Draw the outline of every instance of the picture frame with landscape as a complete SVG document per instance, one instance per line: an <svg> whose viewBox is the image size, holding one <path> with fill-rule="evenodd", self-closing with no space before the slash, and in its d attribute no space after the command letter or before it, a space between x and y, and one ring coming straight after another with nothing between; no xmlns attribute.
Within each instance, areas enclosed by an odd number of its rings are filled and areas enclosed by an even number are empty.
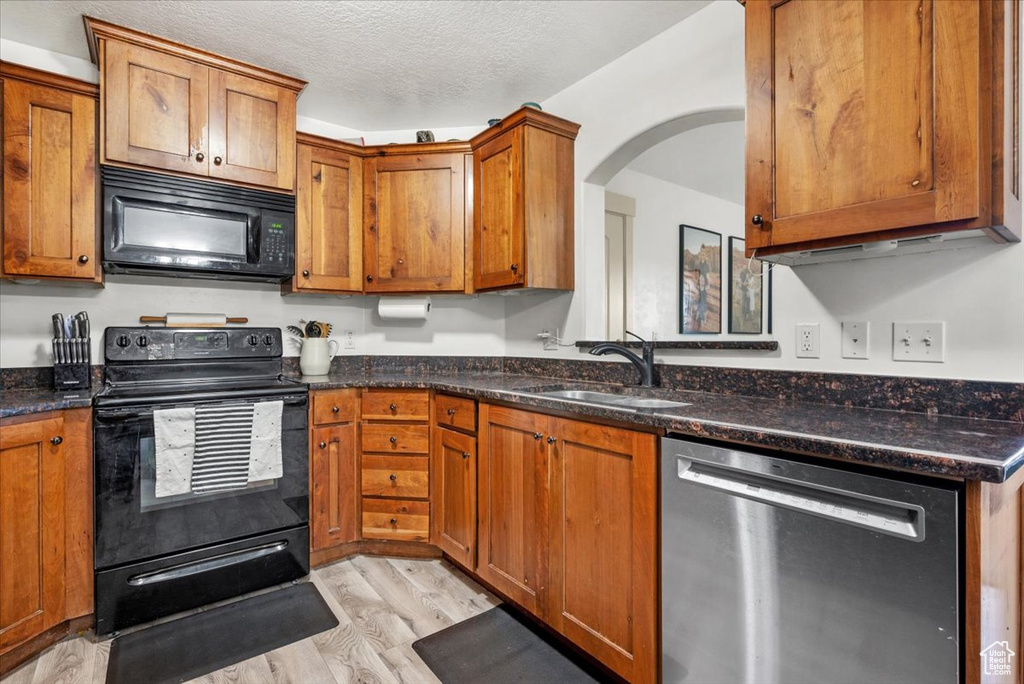
<svg viewBox="0 0 1024 684"><path fill-rule="evenodd" d="M759 334L763 333L764 271L763 261L745 258L745 239L729 236L729 318L728 333L733 334Z"/></svg>
<svg viewBox="0 0 1024 684"><path fill-rule="evenodd" d="M722 290L722 234L681 223L680 229L679 328L680 334L717 334L722 332L721 294Z"/></svg>

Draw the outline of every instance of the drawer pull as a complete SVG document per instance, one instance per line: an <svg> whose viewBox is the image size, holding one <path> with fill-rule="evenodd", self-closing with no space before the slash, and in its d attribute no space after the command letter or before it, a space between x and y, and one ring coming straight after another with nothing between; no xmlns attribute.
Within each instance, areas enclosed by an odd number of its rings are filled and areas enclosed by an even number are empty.
<svg viewBox="0 0 1024 684"><path fill-rule="evenodd" d="M390 480L390 481L394 482L397 480L397 476L394 474L390 474L389 478Z"/></svg>
<svg viewBox="0 0 1024 684"><path fill-rule="evenodd" d="M396 412L397 410L397 405L393 403L391 404L390 404L389 408L392 412Z"/></svg>
<svg viewBox="0 0 1024 684"><path fill-rule="evenodd" d="M554 444L557 440L557 438L553 436L549 436L546 440L548 444Z"/></svg>
<svg viewBox="0 0 1024 684"><path fill-rule="evenodd" d="M463 459L467 459L472 455L468 452L462 452L461 456L462 456Z"/></svg>
<svg viewBox="0 0 1024 684"><path fill-rule="evenodd" d="M205 156L203 152L198 152L195 156L196 161L198 162L202 162L205 160Z"/></svg>
<svg viewBox="0 0 1024 684"><path fill-rule="evenodd" d="M541 440L543 436L543 434L539 432L533 434L533 436L535 440Z"/></svg>
<svg viewBox="0 0 1024 684"><path fill-rule="evenodd" d="M321 449L325 449L326 447L326 442L322 441L318 444Z"/></svg>
<svg viewBox="0 0 1024 684"><path fill-rule="evenodd" d="M336 414L339 413L340 409L339 407L335 405L335 406L332 407L332 412Z"/></svg>
<svg viewBox="0 0 1024 684"><path fill-rule="evenodd" d="M391 518L389 522L392 526L396 526L398 521L397 520L396 518Z"/></svg>
<svg viewBox="0 0 1024 684"><path fill-rule="evenodd" d="M78 257L78 262L83 265L88 263L89 259L88 255L83 254Z"/></svg>
<svg viewBox="0 0 1024 684"><path fill-rule="evenodd" d="M218 166L222 164L223 160L221 156L215 156L214 160L214 164Z"/></svg>
<svg viewBox="0 0 1024 684"><path fill-rule="evenodd" d="M391 436L389 439L390 443L394 444L397 443L397 439L395 436Z"/></svg>
<svg viewBox="0 0 1024 684"><path fill-rule="evenodd" d="M452 416L454 416L456 412L456 409L454 408L449 408L447 411L447 415Z"/></svg>
<svg viewBox="0 0 1024 684"><path fill-rule="evenodd" d="M64 439L60 436L56 436L52 438L51 439L50 441L54 446L62 444L63 440Z"/></svg>
<svg viewBox="0 0 1024 684"><path fill-rule="evenodd" d="M310 275L310 271L308 270L304 270L302 271L302 275L304 278L308 278Z"/></svg>

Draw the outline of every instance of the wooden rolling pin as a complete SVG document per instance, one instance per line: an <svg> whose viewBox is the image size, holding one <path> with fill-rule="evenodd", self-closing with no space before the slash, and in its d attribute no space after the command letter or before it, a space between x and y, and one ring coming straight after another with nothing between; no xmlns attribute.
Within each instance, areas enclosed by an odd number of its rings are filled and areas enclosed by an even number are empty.
<svg viewBox="0 0 1024 684"><path fill-rule="evenodd" d="M248 317L228 317L224 314L198 313L168 313L164 316L140 316L140 323L162 323L167 327L222 327L228 324L244 324L248 322Z"/></svg>

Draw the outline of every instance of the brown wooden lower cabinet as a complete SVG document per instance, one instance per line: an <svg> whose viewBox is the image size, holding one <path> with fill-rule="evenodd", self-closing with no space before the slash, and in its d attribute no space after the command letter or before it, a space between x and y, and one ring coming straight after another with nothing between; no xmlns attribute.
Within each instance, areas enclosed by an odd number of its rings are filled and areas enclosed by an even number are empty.
<svg viewBox="0 0 1024 684"><path fill-rule="evenodd" d="M437 531L436 538L438 547L466 568L473 568L476 558L477 536L477 445L475 437L443 428L435 428L433 445L435 523Z"/></svg>
<svg viewBox="0 0 1024 684"><path fill-rule="evenodd" d="M311 496L312 504L311 527L311 548L315 551L324 549L357 539L357 524L355 483L356 479L356 426L354 419L344 424L313 428L311 443Z"/></svg>
<svg viewBox="0 0 1024 684"><path fill-rule="evenodd" d="M513 409L483 404L480 408L479 462L478 467L478 522L479 544L476 572L486 582L529 611L543 618L547 606L548 470L549 450L544 440L550 421L549 416Z"/></svg>
<svg viewBox="0 0 1024 684"><path fill-rule="evenodd" d="M92 513L91 410L83 408L7 419L0 422L0 672L6 671L22 658L11 656L12 651L71 619L93 613L92 550Z"/></svg>
<svg viewBox="0 0 1024 684"><path fill-rule="evenodd" d="M567 419L553 419L550 433L555 439L550 455L549 592L546 619L554 628L623 677L632 682L655 682L658 659L658 602L657 447L655 435Z"/></svg>

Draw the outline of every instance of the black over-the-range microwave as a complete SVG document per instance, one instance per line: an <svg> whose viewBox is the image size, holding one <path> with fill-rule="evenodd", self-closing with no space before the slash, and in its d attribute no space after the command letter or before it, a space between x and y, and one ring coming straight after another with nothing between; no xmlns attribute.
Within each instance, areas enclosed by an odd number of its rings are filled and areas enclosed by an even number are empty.
<svg viewBox="0 0 1024 684"><path fill-rule="evenodd" d="M295 200L293 196L139 171L103 166L101 170L103 193L103 267L107 273L130 273L213 279L282 282L294 274Z"/></svg>

